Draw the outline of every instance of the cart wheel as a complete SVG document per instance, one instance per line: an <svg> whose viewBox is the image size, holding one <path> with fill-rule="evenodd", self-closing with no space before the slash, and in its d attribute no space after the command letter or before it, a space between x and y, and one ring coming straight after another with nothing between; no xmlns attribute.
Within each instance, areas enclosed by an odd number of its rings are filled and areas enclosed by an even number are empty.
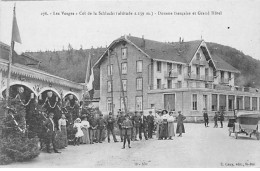
<svg viewBox="0 0 260 171"><path fill-rule="evenodd" d="M236 131L235 136L236 140L238 137L238 133Z"/></svg>

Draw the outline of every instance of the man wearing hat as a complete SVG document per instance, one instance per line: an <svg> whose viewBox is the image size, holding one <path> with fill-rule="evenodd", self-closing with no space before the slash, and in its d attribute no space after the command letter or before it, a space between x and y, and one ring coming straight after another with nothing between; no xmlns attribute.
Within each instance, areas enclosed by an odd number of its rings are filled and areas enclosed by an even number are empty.
<svg viewBox="0 0 260 171"><path fill-rule="evenodd" d="M139 135L139 139L142 140L142 131L144 134L144 136L146 140L148 140L147 133L147 126L148 128L147 121L147 117L143 115L143 111L140 111L140 120Z"/></svg>
<svg viewBox="0 0 260 171"><path fill-rule="evenodd" d="M137 135L139 135L139 133L140 129L139 131L140 125L140 116L139 116L137 111L135 111L135 113L133 117L133 119L134 125L133 123L134 129L134 140L137 141L139 141L137 139Z"/></svg>
<svg viewBox="0 0 260 171"><path fill-rule="evenodd" d="M94 116L94 114L91 114L90 117L89 121L90 125L89 131L90 133L90 144L93 144L94 141L97 142L96 135L98 125L97 121Z"/></svg>
<svg viewBox="0 0 260 171"><path fill-rule="evenodd" d="M151 140L153 131L154 125L154 116L152 115L152 111L149 111L149 115L147 116L148 130L148 138L150 138Z"/></svg>
<svg viewBox="0 0 260 171"><path fill-rule="evenodd" d="M103 118L103 114L100 114L100 116L97 122L98 122L97 133L98 142L101 143L102 143L102 136L105 128L107 124L105 119Z"/></svg>
<svg viewBox="0 0 260 171"><path fill-rule="evenodd" d="M123 142L122 126L123 121L125 120L125 116L124 116L123 112L119 111L119 116L117 122L117 123L119 127L120 134L121 142Z"/></svg>
<svg viewBox="0 0 260 171"><path fill-rule="evenodd" d="M56 148L56 146L54 142L55 142L55 135L56 135L55 131L55 127L53 119L54 115L53 113L49 113L49 118L45 121L44 125L47 131L46 132L46 144L47 152L50 153L51 153L50 150L50 145L52 142L54 152L56 153L60 153Z"/></svg>
<svg viewBox="0 0 260 171"><path fill-rule="evenodd" d="M112 134L114 142L118 142L114 133L114 127L115 119L113 117L111 112L109 112L109 115L107 119L107 129L108 143L110 143L110 134Z"/></svg>
<svg viewBox="0 0 260 171"><path fill-rule="evenodd" d="M185 130L183 122L186 118L186 117L181 114L181 111L178 111L179 116L178 114L177 119L177 126L176 133L179 133L179 137L182 137L182 133L185 133Z"/></svg>
<svg viewBox="0 0 260 171"><path fill-rule="evenodd" d="M122 126L123 132L122 131L124 138L122 150L123 149L125 148L126 138L128 142L128 147L131 148L130 144L131 128L133 127L132 122L129 117L129 115L127 115L126 114L125 119L123 122L121 126Z"/></svg>
<svg viewBox="0 0 260 171"><path fill-rule="evenodd" d="M204 111L203 114L204 119L205 127L209 127L208 126L209 121L207 120L209 120L207 110L206 112L206 108L204 108L203 111Z"/></svg>

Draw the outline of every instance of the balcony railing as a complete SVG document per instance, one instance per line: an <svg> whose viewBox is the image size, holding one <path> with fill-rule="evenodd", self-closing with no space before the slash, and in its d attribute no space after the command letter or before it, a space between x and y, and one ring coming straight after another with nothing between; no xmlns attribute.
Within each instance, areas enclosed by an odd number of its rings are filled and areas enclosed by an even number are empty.
<svg viewBox="0 0 260 171"><path fill-rule="evenodd" d="M213 76L205 76L205 81L214 81Z"/></svg>
<svg viewBox="0 0 260 171"><path fill-rule="evenodd" d="M186 79L195 80L205 80L205 76L203 75L191 74L188 74L187 76L186 74L184 78Z"/></svg>
<svg viewBox="0 0 260 171"><path fill-rule="evenodd" d="M165 71L164 76L167 78L171 77L169 78L174 78L178 77L178 73L177 72L169 71Z"/></svg>
<svg viewBox="0 0 260 171"><path fill-rule="evenodd" d="M220 81L220 83L228 84L229 83L229 79L225 78L221 78Z"/></svg>

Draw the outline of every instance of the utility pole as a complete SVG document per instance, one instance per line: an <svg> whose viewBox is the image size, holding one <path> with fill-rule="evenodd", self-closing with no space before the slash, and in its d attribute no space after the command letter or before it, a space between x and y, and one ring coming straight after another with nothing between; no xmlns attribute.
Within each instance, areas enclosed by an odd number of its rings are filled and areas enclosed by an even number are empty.
<svg viewBox="0 0 260 171"><path fill-rule="evenodd" d="M120 74L122 74L121 71L119 63L119 61L117 53L115 53L115 54L117 61L119 74L121 87L121 91L122 93L124 106L125 110L125 114L127 114L127 109L125 99L123 87L122 75ZM121 100L120 98L120 102L121 104Z"/></svg>
<svg viewBox="0 0 260 171"><path fill-rule="evenodd" d="M108 55L109 67L110 75L111 89L111 95L112 109L112 114L114 117L114 109L113 94L113 84L112 73L111 62L110 55L111 57L110 53L110 49L108 49Z"/></svg>

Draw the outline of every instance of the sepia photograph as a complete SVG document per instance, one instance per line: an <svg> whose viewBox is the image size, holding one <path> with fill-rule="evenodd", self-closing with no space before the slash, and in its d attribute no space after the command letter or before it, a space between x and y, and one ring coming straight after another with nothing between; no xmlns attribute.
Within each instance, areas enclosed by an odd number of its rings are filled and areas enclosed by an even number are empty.
<svg viewBox="0 0 260 171"><path fill-rule="evenodd" d="M130 0L126 1L120 0L16 0L0 0L0 168L103 168L234 168L260 168L260 162L260 0L255 0Z"/></svg>

